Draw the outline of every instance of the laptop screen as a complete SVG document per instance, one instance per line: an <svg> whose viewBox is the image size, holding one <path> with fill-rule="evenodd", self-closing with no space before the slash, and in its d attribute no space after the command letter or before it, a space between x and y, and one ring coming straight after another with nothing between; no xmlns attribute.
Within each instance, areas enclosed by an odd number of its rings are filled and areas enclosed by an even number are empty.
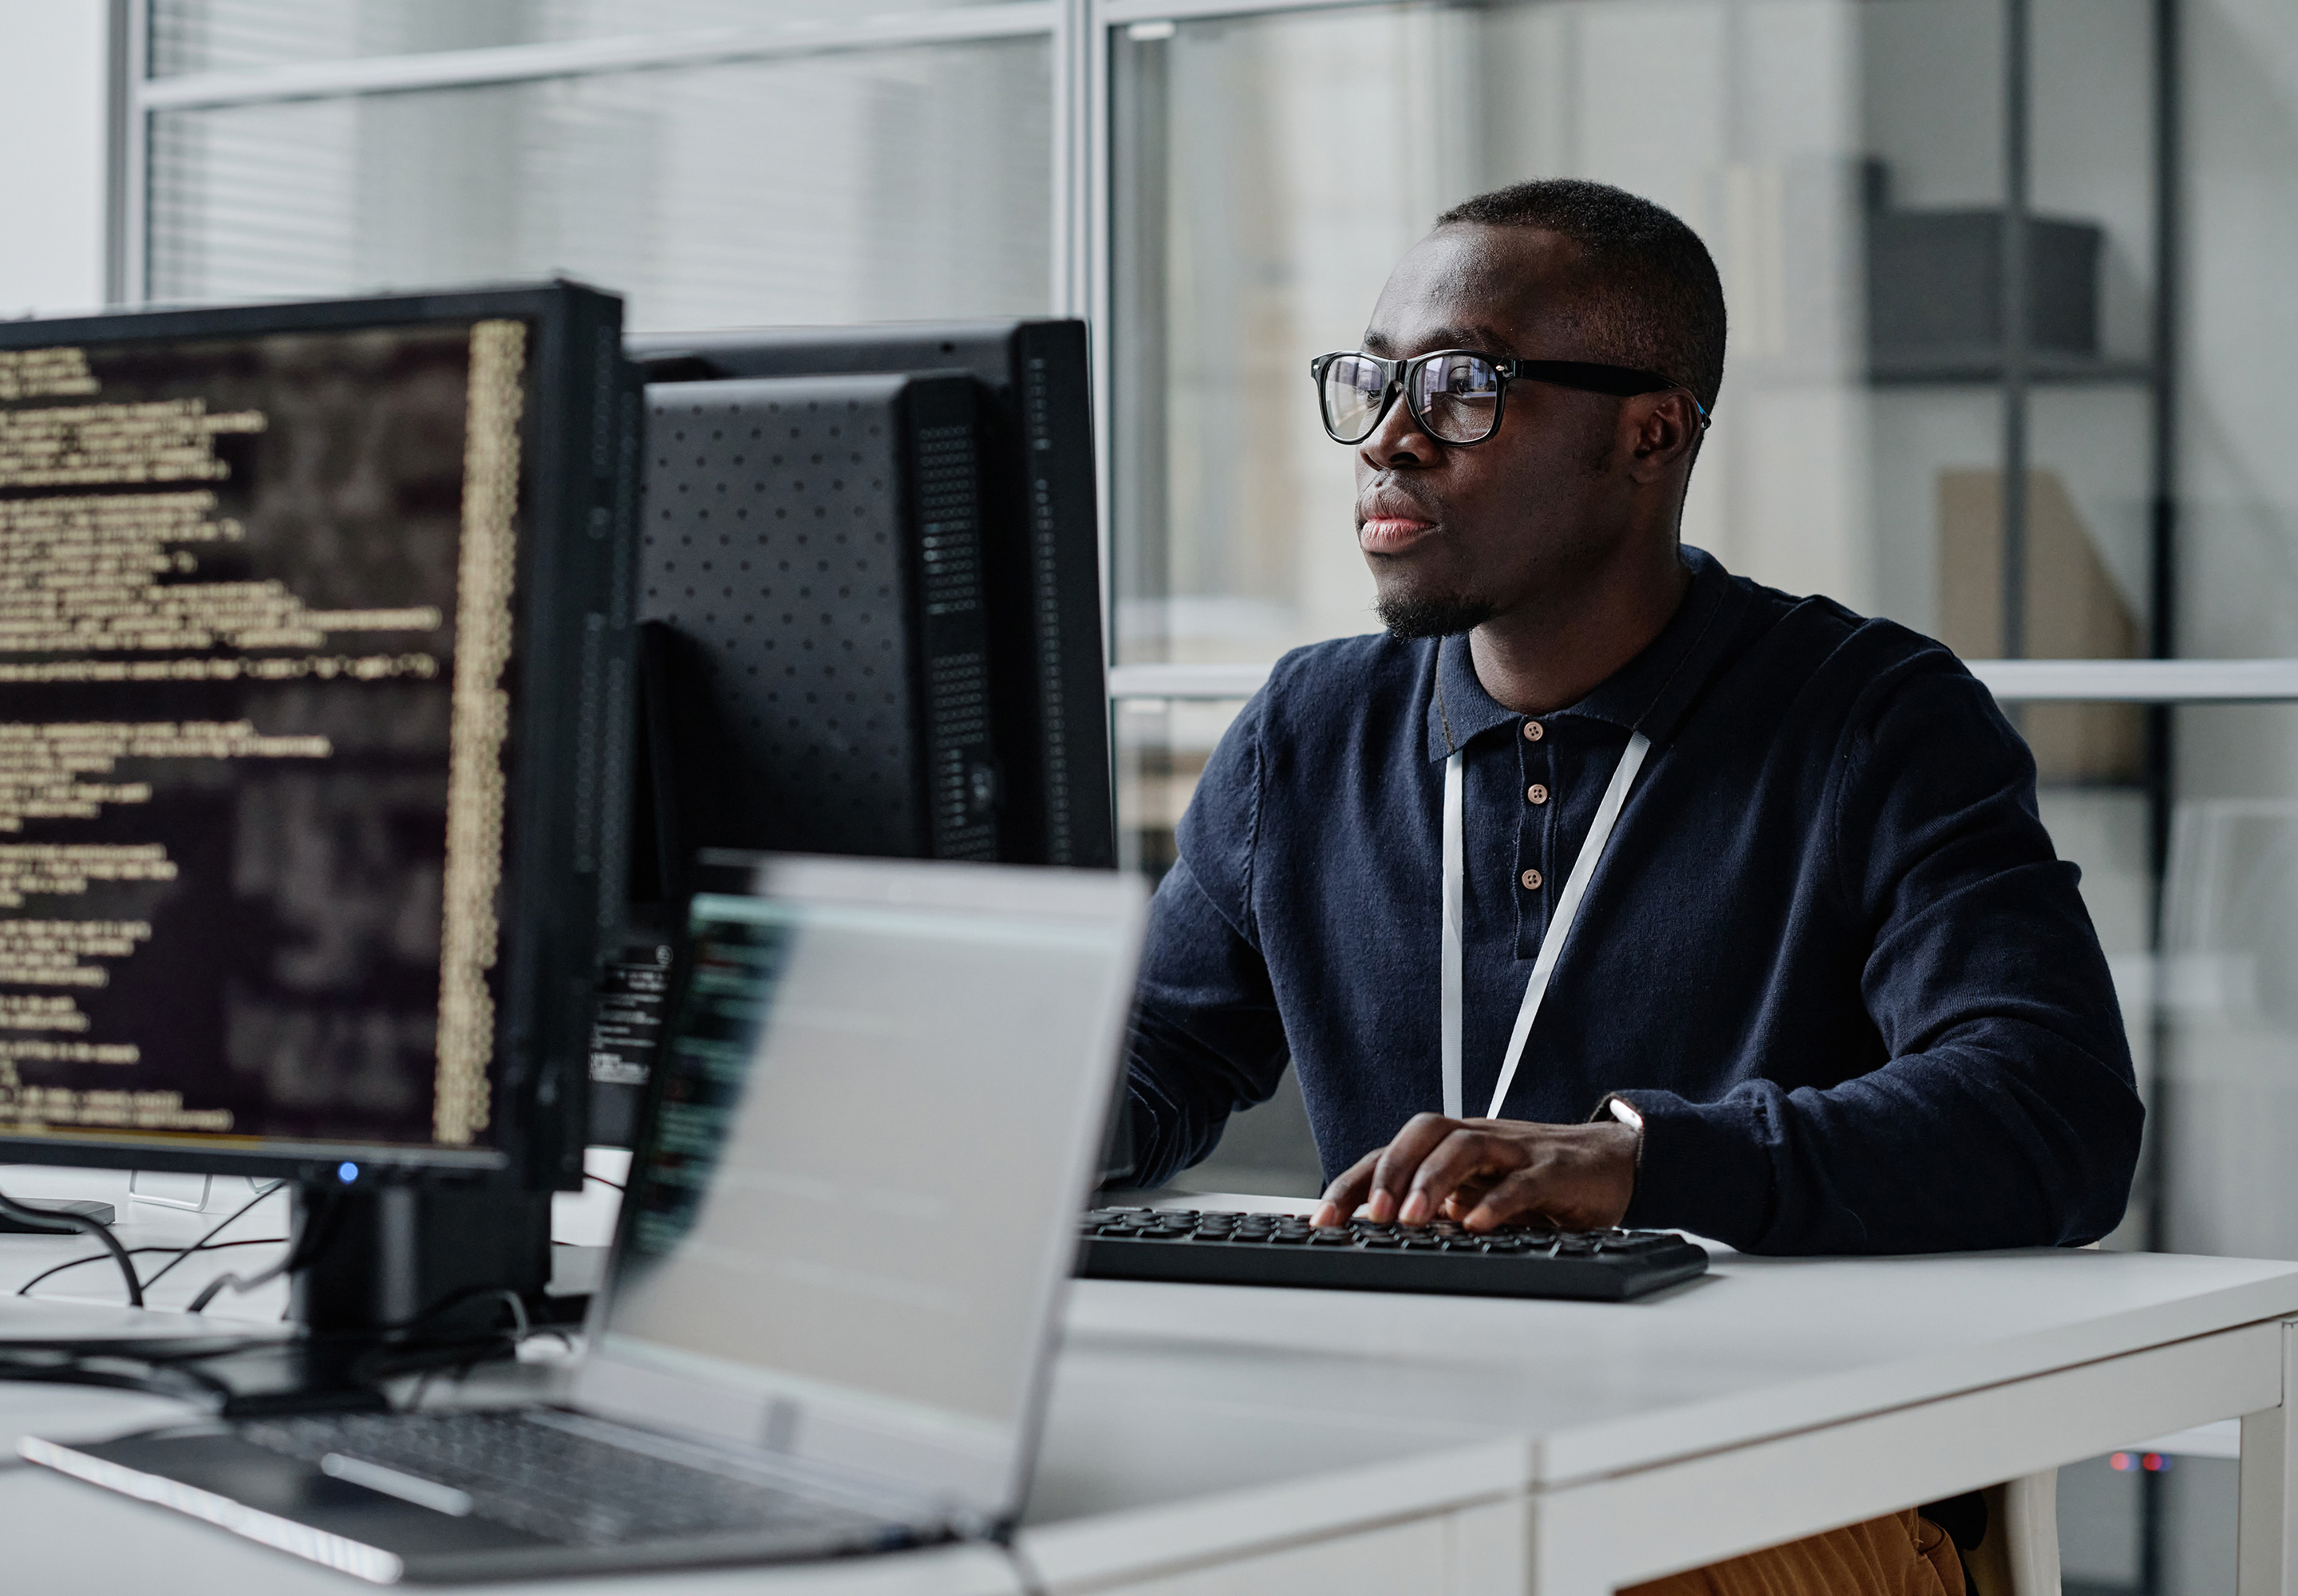
<svg viewBox="0 0 2298 1596"><path fill-rule="evenodd" d="M1134 884L1109 876L1054 882L1047 872L963 871L973 892L883 891L902 876L946 886L953 866L847 865L869 890L697 895L690 912L689 975L666 1051L659 1104L634 1164L618 1267L599 1350L614 1361L763 1399L752 1439L781 1451L817 1453L803 1429L828 1411L888 1437L930 1438L987 1461L1013 1455L1029 1414L1053 1292L1064 1274L1132 975ZM1033 912L1025 878L1034 872L1059 889ZM792 868L838 881L840 865L808 860ZM994 874L1003 893L978 890Z"/></svg>

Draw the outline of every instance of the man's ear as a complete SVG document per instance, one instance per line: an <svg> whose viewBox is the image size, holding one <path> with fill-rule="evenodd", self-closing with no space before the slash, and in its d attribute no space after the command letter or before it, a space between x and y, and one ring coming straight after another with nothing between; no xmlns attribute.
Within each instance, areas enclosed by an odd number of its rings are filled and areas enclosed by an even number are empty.
<svg viewBox="0 0 2298 1596"><path fill-rule="evenodd" d="M1701 432L1698 413L1690 396L1678 389L1630 398L1623 408L1622 426L1630 434L1630 475L1639 483L1656 482L1666 476L1679 462L1688 458L1698 446Z"/></svg>

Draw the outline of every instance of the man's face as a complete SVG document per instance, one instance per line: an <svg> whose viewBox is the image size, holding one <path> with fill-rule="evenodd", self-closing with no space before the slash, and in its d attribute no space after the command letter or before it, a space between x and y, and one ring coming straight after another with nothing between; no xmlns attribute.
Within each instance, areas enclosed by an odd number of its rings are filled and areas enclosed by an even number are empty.
<svg viewBox="0 0 2298 1596"><path fill-rule="evenodd" d="M1422 432L1401 397L1356 453L1359 542L1374 575L1381 618L1400 636L1433 636L1464 631L1521 607L1601 561L1629 526L1631 480L1616 467L1622 401L1532 381L1509 384L1498 432L1476 445L1445 445ZM1439 228L1409 252L1387 280L1363 341L1364 351L1393 360L1455 347L1506 358L1616 360L1577 324L1578 246L1538 228L1455 226Z"/></svg>

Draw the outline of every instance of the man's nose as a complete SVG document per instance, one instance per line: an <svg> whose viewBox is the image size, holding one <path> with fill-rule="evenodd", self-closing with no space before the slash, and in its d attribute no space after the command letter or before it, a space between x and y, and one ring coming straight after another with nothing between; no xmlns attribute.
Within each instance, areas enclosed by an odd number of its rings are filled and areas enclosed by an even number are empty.
<svg viewBox="0 0 2298 1596"><path fill-rule="evenodd" d="M1371 434L1357 446L1360 459L1373 469L1411 468L1432 465L1440 455L1442 445L1425 432L1414 418L1401 394L1398 395Z"/></svg>

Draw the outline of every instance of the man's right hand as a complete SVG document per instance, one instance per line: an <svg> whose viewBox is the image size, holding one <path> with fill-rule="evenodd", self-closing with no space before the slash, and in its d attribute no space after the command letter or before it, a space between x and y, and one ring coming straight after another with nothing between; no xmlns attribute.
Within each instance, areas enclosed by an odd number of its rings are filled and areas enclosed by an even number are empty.
<svg viewBox="0 0 2298 1596"><path fill-rule="evenodd" d="M1617 1226L1633 1195L1639 1134L1614 1120L1564 1126L1490 1119L1454 1119L1434 1113L1416 1114L1388 1145L1365 1156L1328 1187L1312 1222L1320 1228L1342 1225L1363 1204L1372 1221L1422 1224L1443 1217L1478 1232L1538 1218L1571 1230Z"/></svg>

